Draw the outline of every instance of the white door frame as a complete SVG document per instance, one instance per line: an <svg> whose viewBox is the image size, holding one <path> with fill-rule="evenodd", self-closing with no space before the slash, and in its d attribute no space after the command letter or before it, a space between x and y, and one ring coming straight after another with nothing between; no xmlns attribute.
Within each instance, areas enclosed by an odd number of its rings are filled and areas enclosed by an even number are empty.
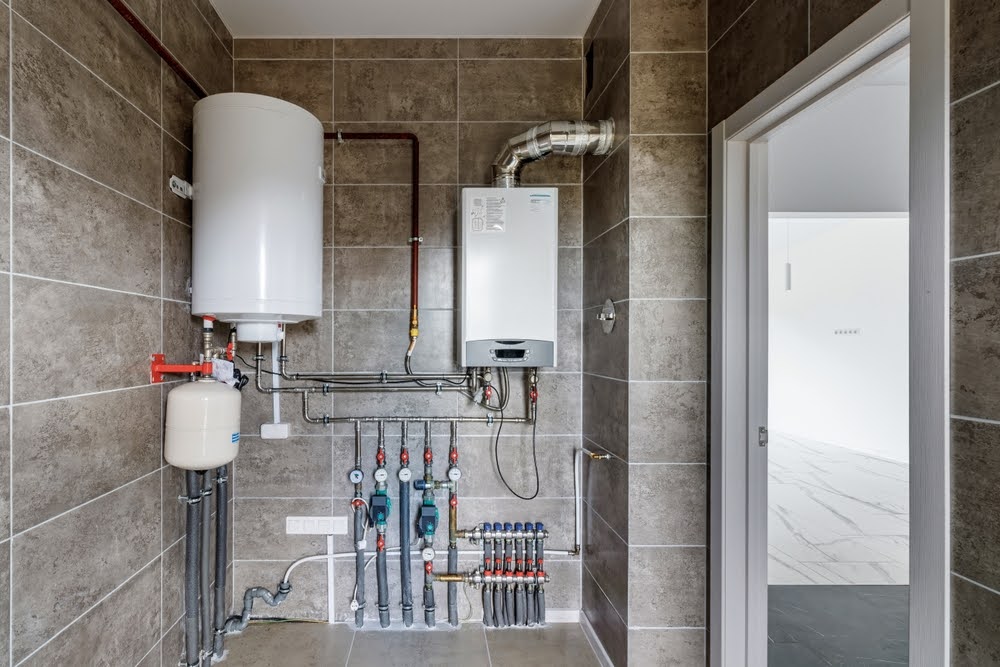
<svg viewBox="0 0 1000 667"><path fill-rule="evenodd" d="M752 312L766 312L766 273L750 269L766 257L766 225L752 223L766 220L766 136L791 115L852 81L853 77L909 44L912 78L910 89L910 501L910 663L921 666L948 665L950 652L950 485L948 412L949 326L949 0L883 0L712 131L711 296L710 664L714 667L765 667L767 658L766 535L766 504L766 449L758 446L758 426L766 424L766 397L748 390L748 378L767 367L766 318L749 319Z"/></svg>

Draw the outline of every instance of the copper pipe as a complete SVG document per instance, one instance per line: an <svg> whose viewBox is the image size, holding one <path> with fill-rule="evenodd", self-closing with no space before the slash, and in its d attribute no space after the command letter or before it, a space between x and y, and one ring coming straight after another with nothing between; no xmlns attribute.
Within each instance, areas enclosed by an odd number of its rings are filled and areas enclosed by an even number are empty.
<svg viewBox="0 0 1000 667"><path fill-rule="evenodd" d="M398 133L378 132L338 132L325 132L324 139L338 141L357 140L406 141L411 142L411 230L409 242L411 248L410 293L410 324L409 335L410 341L406 354L407 361L411 356L419 334L418 300L419 284L419 248L421 241L419 223L419 186L420 182L419 163L419 139L415 134L402 132Z"/></svg>
<svg viewBox="0 0 1000 667"><path fill-rule="evenodd" d="M131 10L123 0L108 0L109 3L136 32L153 50L185 83L200 99L209 96L208 92L180 62L176 59L159 39L152 32Z"/></svg>

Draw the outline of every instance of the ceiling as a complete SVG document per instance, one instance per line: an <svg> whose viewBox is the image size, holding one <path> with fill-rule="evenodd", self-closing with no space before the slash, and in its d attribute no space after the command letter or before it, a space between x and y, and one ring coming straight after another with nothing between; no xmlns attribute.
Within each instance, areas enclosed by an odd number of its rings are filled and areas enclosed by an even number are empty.
<svg viewBox="0 0 1000 667"><path fill-rule="evenodd" d="M578 37L582 37L601 0L425 0L210 0L235 37Z"/></svg>

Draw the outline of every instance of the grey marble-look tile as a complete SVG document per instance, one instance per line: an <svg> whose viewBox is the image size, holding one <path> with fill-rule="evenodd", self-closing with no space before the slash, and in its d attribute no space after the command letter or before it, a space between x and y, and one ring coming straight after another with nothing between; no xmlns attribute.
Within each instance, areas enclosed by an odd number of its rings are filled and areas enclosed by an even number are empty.
<svg viewBox="0 0 1000 667"><path fill-rule="evenodd" d="M301 624L276 624L255 626L249 631L227 641L228 658L235 664L252 664L256 667L287 667L290 654L300 658L296 664L300 667L324 667L344 665L351 651L354 634L352 627L339 624L335 625L305 623Z"/></svg>
<svg viewBox="0 0 1000 667"><path fill-rule="evenodd" d="M615 455L603 460L586 457L583 462L583 483L581 494L589 507L596 514L624 541L632 540L629 531L630 465ZM586 439L583 446L588 450L600 454L608 452Z"/></svg>
<svg viewBox="0 0 1000 667"><path fill-rule="evenodd" d="M210 94L230 91L232 87L233 65L232 57L226 46L203 16L193 2L162 2L162 39L164 43Z"/></svg>
<svg viewBox="0 0 1000 667"><path fill-rule="evenodd" d="M705 301L697 300L667 301L655 300L641 300L629 302L629 378L633 380L704 380L707 372L707 305Z"/></svg>
<svg viewBox="0 0 1000 667"><path fill-rule="evenodd" d="M954 414L990 419L1000 419L1000 376L996 373L1000 367L1000 354L995 345L1000 329L1000 323L995 316L1000 282L1000 257L989 256L952 263L951 332L951 409Z"/></svg>
<svg viewBox="0 0 1000 667"><path fill-rule="evenodd" d="M1000 502L992 472L1000 469L1000 426L959 420L952 420L952 484L951 538L952 542L952 571L996 589L1000 589L1000 544L997 539L1000 534Z"/></svg>
<svg viewBox="0 0 1000 667"><path fill-rule="evenodd" d="M596 30L590 45L593 53L593 85L584 107L590 107L597 96L601 93L629 55L630 47L630 0L615 0L611 4Z"/></svg>
<svg viewBox="0 0 1000 667"><path fill-rule="evenodd" d="M288 560L311 554L323 552L326 548L325 536L307 535L285 535L286 516L331 516L331 501L327 499L247 499L236 498L234 526L236 541L234 554L241 559L254 560Z"/></svg>
<svg viewBox="0 0 1000 667"><path fill-rule="evenodd" d="M628 653L628 628L626 624L618 614L598 584L585 568L583 575L582 595L583 601L582 611L587 617L598 639L614 665L627 665Z"/></svg>
<svg viewBox="0 0 1000 667"><path fill-rule="evenodd" d="M335 40L334 55L336 59L454 59L458 56L458 40L453 38L339 38Z"/></svg>
<svg viewBox="0 0 1000 667"><path fill-rule="evenodd" d="M191 150L183 144L167 134L163 134L162 155L161 191L162 212L168 216L190 225L192 221L192 200L179 197L170 190L169 184L171 177L177 176L188 182L193 182L193 155Z"/></svg>
<svg viewBox="0 0 1000 667"><path fill-rule="evenodd" d="M12 70L14 76L12 87L14 139L19 143L115 188L151 206L158 206L160 194L159 173L160 132L155 123L77 63L24 20L16 18L13 26L14 42Z"/></svg>
<svg viewBox="0 0 1000 667"><path fill-rule="evenodd" d="M636 52L675 51L701 51L706 49L705 38L706 13L704 0L632 0L631 51ZM712 8L714 14L716 7L714 2Z"/></svg>
<svg viewBox="0 0 1000 667"><path fill-rule="evenodd" d="M213 6L211 0L193 0L195 5L205 20L229 54L234 53L233 39L232 35L227 26Z"/></svg>
<svg viewBox="0 0 1000 667"><path fill-rule="evenodd" d="M10 13L0 17L0 47L3 51L0 55L0 89L10 90L10 42L11 36ZM10 137L11 116L10 99L0 101L0 133L6 137Z"/></svg>
<svg viewBox="0 0 1000 667"><path fill-rule="evenodd" d="M13 269L20 273L158 296L160 288L160 215L155 211L29 151L15 147L13 190Z"/></svg>
<svg viewBox="0 0 1000 667"><path fill-rule="evenodd" d="M1000 86L985 91L952 107L951 116L951 253L953 257L965 257L1000 250L1000 195L992 185L1000 175Z"/></svg>
<svg viewBox="0 0 1000 667"><path fill-rule="evenodd" d="M630 142L626 140L600 163L589 175L583 186L584 217L583 222L583 244L588 244L597 237L628 218L630 205Z"/></svg>
<svg viewBox="0 0 1000 667"><path fill-rule="evenodd" d="M182 301L188 301L191 297L191 255L192 251L191 238L192 232L190 227L165 216L161 219L163 237L162 256L162 297Z"/></svg>
<svg viewBox="0 0 1000 667"><path fill-rule="evenodd" d="M628 475L630 495L635 498L658 498L656 506L651 507L644 503L630 503L628 541L634 545L707 545L708 485L707 467L702 465L662 465L630 464Z"/></svg>
<svg viewBox="0 0 1000 667"><path fill-rule="evenodd" d="M11 322L9 317L5 317L0 322L0 360L7 360L7 363L0 363L0 405L7 405L11 403L10 388L11 371L9 362L10 358L10 332ZM9 274L0 274L0 312L10 313L10 291L11 279Z"/></svg>
<svg viewBox="0 0 1000 667"><path fill-rule="evenodd" d="M336 119L346 121L441 121L458 119L456 106L458 79L457 66L455 60L340 60L335 63L334 74L337 84L334 90L334 110ZM411 84L416 81L422 82L418 87Z"/></svg>
<svg viewBox="0 0 1000 667"><path fill-rule="evenodd" d="M559 248L558 253L558 285L557 308L562 309L580 309L583 305L582 299L583 275L583 253L581 248Z"/></svg>
<svg viewBox="0 0 1000 667"><path fill-rule="evenodd" d="M279 607L271 608L264 605L254 611L255 617L283 617L327 620L327 563L322 561L304 563L295 569L291 579L292 591L287 600ZM261 586L273 591L281 581L291 561L253 561L239 560L234 563L234 586L238 596L245 590L252 587ZM340 559L338 565L353 572L354 561ZM291 655L306 657L307 653L301 647ZM370 568L370 572L374 573L374 568Z"/></svg>
<svg viewBox="0 0 1000 667"><path fill-rule="evenodd" d="M706 631L699 629L630 629L628 635L628 644L629 664L640 665L655 665L663 667L685 667L704 664L707 652Z"/></svg>
<svg viewBox="0 0 1000 667"><path fill-rule="evenodd" d="M332 487L332 447L330 437L294 437L284 440L264 440L253 436L240 440L239 477L234 485L235 497L240 498L254 497L258 498L285 497L292 495L306 497L321 497L330 495Z"/></svg>
<svg viewBox="0 0 1000 667"><path fill-rule="evenodd" d="M27 278L16 278L14 282L14 302L18 304L12 324L15 362L13 368L15 401L21 402L144 384L149 380L149 353L159 347L160 329L160 302L155 299ZM73 350L74 354L69 356L56 350ZM117 341L117 345L109 346L107 341Z"/></svg>
<svg viewBox="0 0 1000 667"><path fill-rule="evenodd" d="M160 464L160 393L158 387L143 387L124 391L68 399L57 402L23 405L12 408L14 531L19 532L157 469ZM86 443L87 457L66 444ZM52 420L53 410L57 410L61 418Z"/></svg>
<svg viewBox="0 0 1000 667"><path fill-rule="evenodd" d="M408 344L409 314L406 310L347 310L334 312L334 368L339 372L362 372L401 371L405 351ZM428 372L444 370L458 370L458 357L454 335L458 328L458 312L449 310L426 310L420 313L420 334L412 359L413 369L418 372Z"/></svg>
<svg viewBox="0 0 1000 667"><path fill-rule="evenodd" d="M83 655L92 664L135 665L159 641L160 621L158 605L150 602L160 597L160 566L158 560L147 566L130 580L75 622L60 635L22 664L36 666L65 665L78 663Z"/></svg>
<svg viewBox="0 0 1000 667"><path fill-rule="evenodd" d="M54 0L14 0L11 4L14 11L28 21L153 119L159 119L159 59L138 34L124 21L109 3L94 3L78 2L65 4Z"/></svg>
<svg viewBox="0 0 1000 667"><path fill-rule="evenodd" d="M629 298L630 254L630 246L629 237L630 221L624 221L590 242L583 250L584 273L583 280L583 307L588 308L603 306L607 299L619 301Z"/></svg>
<svg viewBox="0 0 1000 667"><path fill-rule="evenodd" d="M0 490L0 540L4 540L10 537L12 533L10 519L11 498L10 489L10 451L9 440L11 424L10 413L12 408L6 407L0 408L0 467L0 482L3 486ZM6 547L0 547L0 551L6 553Z"/></svg>
<svg viewBox="0 0 1000 667"><path fill-rule="evenodd" d="M193 108L198 99L194 92L165 63L161 63L162 128L174 138L189 148L193 147Z"/></svg>
<svg viewBox="0 0 1000 667"><path fill-rule="evenodd" d="M586 438L627 461L630 453L630 447L628 427L629 395L627 382L588 374L583 375L583 432Z"/></svg>
<svg viewBox="0 0 1000 667"><path fill-rule="evenodd" d="M242 38L234 40L234 58L239 59L293 59L297 60L318 59L332 59L334 55L334 40L327 38Z"/></svg>
<svg viewBox="0 0 1000 667"><path fill-rule="evenodd" d="M705 137L699 136L633 136L630 141L630 215L635 216L700 216L706 214L706 200L707 149Z"/></svg>
<svg viewBox="0 0 1000 667"><path fill-rule="evenodd" d="M950 29L951 99L955 100L996 82L1000 77L1000 58L995 47L1000 33L995 17L995 7L990 4L989 0L956 0L950 7ZM995 20L983 20L988 16Z"/></svg>
<svg viewBox="0 0 1000 667"><path fill-rule="evenodd" d="M505 58L528 59L579 59L581 55L581 40L573 38L459 38L458 43L458 57L464 59L501 59Z"/></svg>
<svg viewBox="0 0 1000 667"><path fill-rule="evenodd" d="M0 545L0 655L9 655L10 643L10 599L10 541Z"/></svg>
<svg viewBox="0 0 1000 667"><path fill-rule="evenodd" d="M159 478L151 475L99 499L18 536L13 542L11 591L12 599L13 654L15 660L21 660L48 638L63 628L156 556L161 545L157 528L160 511ZM136 656L136 660L144 654L148 645ZM152 567L158 581L159 569ZM157 605L147 605L155 612Z"/></svg>
<svg viewBox="0 0 1000 667"><path fill-rule="evenodd" d="M333 62L328 60L283 60L239 60L235 61L234 89L238 92L255 93L278 98L292 103L308 111L321 121L333 121Z"/></svg>
<svg viewBox="0 0 1000 667"><path fill-rule="evenodd" d="M494 450L498 451L501 469L507 482L522 495L532 496L535 486L532 452L532 439L530 433L516 436L501 436L499 443L492 437L459 437L459 464L463 473L460 488L461 498L502 498L510 495L499 476ZM539 497L572 497L574 490L573 472L575 451L580 447L580 436L536 436L536 445L540 482ZM470 524L474 518L465 513L463 508L462 514ZM441 447L442 459L445 451L443 441ZM414 454L421 450L414 448ZM422 438L413 443L422 442Z"/></svg>
<svg viewBox="0 0 1000 667"><path fill-rule="evenodd" d="M640 134L701 133L706 132L706 59L704 53L633 53L630 59L631 81L631 105L630 120L631 132Z"/></svg>
<svg viewBox="0 0 1000 667"><path fill-rule="evenodd" d="M360 246L407 246L411 230L411 186L387 185L383 186L338 186L334 188L334 244L339 247ZM457 246L458 208L458 192L455 186L422 186L419 190L421 248Z"/></svg>
<svg viewBox="0 0 1000 667"><path fill-rule="evenodd" d="M336 282L334 292L334 307L338 309L407 309L409 305L409 274L408 270L410 251L405 248L337 248L334 252L334 272ZM455 288L453 278L456 267L457 253L451 248L426 248L420 254L421 281L420 286L420 307L425 308L448 309L455 307Z"/></svg>
<svg viewBox="0 0 1000 667"><path fill-rule="evenodd" d="M810 7L809 29L810 33L810 51L813 52L876 4L876 0L811 0Z"/></svg>
<svg viewBox="0 0 1000 667"><path fill-rule="evenodd" d="M629 551L629 622L631 626L662 627L702 627L706 624L707 576L707 556L705 548L677 547L632 547Z"/></svg>
<svg viewBox="0 0 1000 667"><path fill-rule="evenodd" d="M11 231L10 218L10 187L0 189L0 271L10 271L10 235ZM11 143L5 139L0 139L0 182L10 182L10 157Z"/></svg>
<svg viewBox="0 0 1000 667"><path fill-rule="evenodd" d="M341 144L333 143L336 166L334 177L335 184L393 184L408 185L412 183L411 164L411 144L404 141L346 141ZM385 123L342 122L339 117L335 128L344 132L412 132L418 136L420 153L420 183L424 185L435 184L451 184L459 182L457 167L459 156L459 129L452 123L427 123L411 122ZM501 147L497 144L493 154Z"/></svg>
<svg viewBox="0 0 1000 667"><path fill-rule="evenodd" d="M629 63L627 59L618 71L602 91L593 92L585 110L585 118L592 121L610 119L614 121L614 138L611 150L615 150L620 144L627 140L630 134L630 94L631 84ZM586 180L604 160L605 156L586 155L584 159L584 179Z"/></svg>
<svg viewBox="0 0 1000 667"><path fill-rule="evenodd" d="M487 632L490 662L500 665L523 665L527 667L549 667L556 664L573 665L581 667L597 667L599 664L586 636L580 626L575 624L551 625L540 632L525 633L515 642L510 640L506 633L496 632Z"/></svg>
<svg viewBox="0 0 1000 667"><path fill-rule="evenodd" d="M629 273L630 279L629 298L707 297L708 251L708 226L705 218L634 218L629 221Z"/></svg>
<svg viewBox="0 0 1000 667"><path fill-rule="evenodd" d="M709 127L713 127L747 102L808 55L809 0L779 0L767 3L756 3L745 0L726 0L725 5L732 10L731 20L714 23L717 12L709 12L709 42L712 46L708 54Z"/></svg>
<svg viewBox="0 0 1000 667"><path fill-rule="evenodd" d="M560 310L557 315L557 367L560 372L578 371L582 369L582 310Z"/></svg>
<svg viewBox="0 0 1000 667"><path fill-rule="evenodd" d="M602 322L597 319L602 312L602 307L591 308L583 311L584 322L583 327L583 366L585 372L612 378L626 380L628 376L629 356L629 335L631 303L627 301L615 302L615 325L610 334L604 334Z"/></svg>
<svg viewBox="0 0 1000 667"><path fill-rule="evenodd" d="M164 550L160 560L162 568L162 592L160 614L164 628L168 627L183 616L185 608L184 601L185 545L186 538L182 538Z"/></svg>
<svg viewBox="0 0 1000 667"><path fill-rule="evenodd" d="M708 458L707 422L708 403L706 385L700 382L684 383L632 382L629 386L628 404L629 408L629 461L635 463L705 463Z"/></svg>
<svg viewBox="0 0 1000 667"><path fill-rule="evenodd" d="M629 559L629 548L623 538L615 533L605 520L590 509L585 507L584 518L584 531L583 562L587 572L592 576L610 602L617 615L623 619L629 620L629 591L630 571L627 566Z"/></svg>
<svg viewBox="0 0 1000 667"><path fill-rule="evenodd" d="M952 640L951 664L957 667L977 667L981 665L996 664L1000 663L1000 633L995 632L1000 622L1000 596L975 584L955 576L951 576Z"/></svg>
<svg viewBox="0 0 1000 667"><path fill-rule="evenodd" d="M516 68L502 60L459 60L459 118L465 121L523 121L579 117L581 112L581 60L522 60Z"/></svg>
<svg viewBox="0 0 1000 667"><path fill-rule="evenodd" d="M475 625L466 625L457 630L440 632L410 632L385 630L374 632L360 632L356 634L348 665L362 665L376 664L388 667L403 667L411 664L413 655L434 655L439 664L485 664L490 662L482 627Z"/></svg>

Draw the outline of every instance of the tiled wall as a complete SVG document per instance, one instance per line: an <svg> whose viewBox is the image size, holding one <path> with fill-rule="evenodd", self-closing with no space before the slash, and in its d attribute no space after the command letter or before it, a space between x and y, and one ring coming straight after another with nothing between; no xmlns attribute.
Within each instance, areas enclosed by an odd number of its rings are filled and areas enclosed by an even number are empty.
<svg viewBox="0 0 1000 667"><path fill-rule="evenodd" d="M488 184L490 163L505 139L541 121L581 117L581 40L381 39L236 39L235 90L278 96L306 107L332 131L413 131L419 136L421 156L421 336L412 362L416 371L457 369L456 328L457 207L462 186ZM401 371L408 331L410 166L409 144L394 142L350 142L328 147L328 185L326 189L326 308L321 322L290 327L288 349L292 368L346 371ZM538 500L515 500L503 487L495 470L492 439L498 429L468 424L460 426L460 523L541 520L554 534L547 546L556 549L573 547L573 452L581 442L582 164L580 158L555 158L526 167L523 181L560 187L559 367L542 375L537 447L542 485ZM284 535L285 515L348 514L353 488L346 479L353 462L353 428L306 425L296 399L283 400L283 412L292 423L293 438L269 442L256 437L259 423L270 420L270 399L249 391L244 395L244 443L236 463L235 592L253 585L274 586L291 559L326 551L325 538ZM342 416L482 414L460 395L406 394L342 394L309 408ZM297 568L292 596L274 614L327 618L326 563L318 562ZM534 489L530 429L507 423L502 430L499 453L506 477L522 495ZM580 560L550 556L546 568L554 577L546 596L549 609L580 609ZM353 559L336 561L334 578L335 620L352 621ZM365 495L371 494L376 428L371 424L364 429ZM444 479L448 442L446 424L434 429L435 473ZM387 427L389 466L394 481L399 448L399 425ZM398 564L393 556L390 566L392 617L399 620ZM374 570L368 570L367 615L377 624ZM410 443L414 468L419 472L423 428L412 429ZM472 611L460 593L460 614L481 619L479 596L470 591ZM437 570L445 570L446 532L439 533ZM438 619L445 618L445 588L437 585ZM520 388L507 414L522 414L524 404ZM387 543L396 546L398 515L393 512ZM413 559L415 591L423 584L420 563ZM353 550L352 540L337 537L337 551ZM479 558L463 558L464 570L477 565ZM397 484L388 485L396 509Z"/></svg>
<svg viewBox="0 0 1000 667"><path fill-rule="evenodd" d="M198 349L198 330L186 304L190 237L190 208L167 190L168 174L189 175L191 94L104 0L15 0L0 5L0 276L0 570L0 663L59 665L87 663L161 665L173 665L180 654L182 515L180 477L161 460L161 387L149 387L147 355L164 349L173 358L188 360ZM231 88L231 39L206 0L135 1L135 10L210 91Z"/></svg>
<svg viewBox="0 0 1000 667"><path fill-rule="evenodd" d="M589 463L586 482L587 532L583 584L584 610L615 665L702 664L705 660L707 503L706 380L707 365L706 84L705 6L700 0L605 0L596 14L583 46L593 49L594 83L584 102L587 119L614 117L619 131L614 152L606 157L587 157L584 168L584 439L590 448L611 454L610 460ZM596 318L606 298L615 301L617 316L614 331L606 336Z"/></svg>
<svg viewBox="0 0 1000 667"><path fill-rule="evenodd" d="M708 0L709 87L709 129L737 110L807 56L876 4L876 0Z"/></svg>
<svg viewBox="0 0 1000 667"><path fill-rule="evenodd" d="M1000 369L1000 324L995 316L1000 300L1000 189L997 184L1000 169L1000 22L995 3L978 0L951 0L952 145L951 232L952 269L952 591L953 665L1000 664L1000 513L1000 388L996 375Z"/></svg>

